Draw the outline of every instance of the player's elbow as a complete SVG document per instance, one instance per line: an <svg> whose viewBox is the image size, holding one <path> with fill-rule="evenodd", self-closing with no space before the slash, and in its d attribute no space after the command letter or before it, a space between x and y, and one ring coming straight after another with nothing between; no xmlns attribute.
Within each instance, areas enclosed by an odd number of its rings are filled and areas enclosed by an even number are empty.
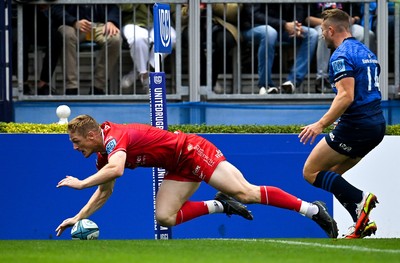
<svg viewBox="0 0 400 263"><path fill-rule="evenodd" d="M124 172L124 171L123 167L122 169L116 169L114 174L116 178L118 178L122 176Z"/></svg>
<svg viewBox="0 0 400 263"><path fill-rule="evenodd" d="M100 197L100 199L102 199L106 200L112 195L114 187L115 181L114 179L113 181L100 185L99 185L98 189Z"/></svg>
<svg viewBox="0 0 400 263"><path fill-rule="evenodd" d="M122 166L113 166L111 167L110 167L112 176L113 178L111 179L116 179L122 176L124 172L124 167Z"/></svg>
<svg viewBox="0 0 400 263"><path fill-rule="evenodd" d="M104 200L108 200L111 195L112 195L113 191L113 189L111 188L106 188L108 189L104 189L101 191L101 195L100 198Z"/></svg>

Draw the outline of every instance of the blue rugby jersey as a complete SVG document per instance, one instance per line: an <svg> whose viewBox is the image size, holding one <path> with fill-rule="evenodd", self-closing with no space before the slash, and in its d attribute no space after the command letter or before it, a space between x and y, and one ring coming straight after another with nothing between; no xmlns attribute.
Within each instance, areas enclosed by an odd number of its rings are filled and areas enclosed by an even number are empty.
<svg viewBox="0 0 400 263"><path fill-rule="evenodd" d="M379 82L380 66L374 53L369 50L364 44L351 37L344 40L342 44L334 51L330 59L329 68L329 78L331 83L333 83L332 87L335 93L337 93L335 83L341 79L347 77L353 77L355 81L354 101L343 114L340 119L341 123L345 124L361 126L367 126L380 124L385 122L381 107L381 93L379 87Z"/></svg>

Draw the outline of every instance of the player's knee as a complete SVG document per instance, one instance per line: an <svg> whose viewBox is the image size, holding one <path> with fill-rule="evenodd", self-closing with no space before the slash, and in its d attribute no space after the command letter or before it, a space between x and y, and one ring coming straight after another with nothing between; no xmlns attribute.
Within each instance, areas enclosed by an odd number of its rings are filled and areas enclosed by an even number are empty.
<svg viewBox="0 0 400 263"><path fill-rule="evenodd" d="M156 212L156 220L159 225L166 227L170 227L175 225L176 221L176 216L173 216L161 213Z"/></svg>
<svg viewBox="0 0 400 263"><path fill-rule="evenodd" d="M311 184L313 184L315 180L318 173L319 172L313 172L309 170L305 167L303 170L303 178L308 182Z"/></svg>
<svg viewBox="0 0 400 263"><path fill-rule="evenodd" d="M234 198L238 201L244 204L250 204L256 202L257 199L259 195L255 189L249 189L246 191L240 191L233 195L233 199Z"/></svg>

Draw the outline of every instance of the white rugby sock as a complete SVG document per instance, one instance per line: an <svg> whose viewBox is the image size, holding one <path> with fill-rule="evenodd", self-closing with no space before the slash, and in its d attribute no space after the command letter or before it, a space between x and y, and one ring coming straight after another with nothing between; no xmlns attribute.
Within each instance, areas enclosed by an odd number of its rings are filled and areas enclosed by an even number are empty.
<svg viewBox="0 0 400 263"><path fill-rule="evenodd" d="M319 212L319 209L317 205L303 201L300 208L299 213L309 218L313 218L311 217Z"/></svg>
<svg viewBox="0 0 400 263"><path fill-rule="evenodd" d="M224 209L224 208L221 202L216 200L208 200L210 201L205 201L203 202L207 205L209 212L209 214L218 213L223 213Z"/></svg>

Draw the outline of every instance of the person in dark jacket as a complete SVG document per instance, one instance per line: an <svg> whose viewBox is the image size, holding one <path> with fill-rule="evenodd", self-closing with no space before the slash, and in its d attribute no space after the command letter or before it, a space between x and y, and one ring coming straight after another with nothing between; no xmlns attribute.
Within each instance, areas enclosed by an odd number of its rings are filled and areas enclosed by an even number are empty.
<svg viewBox="0 0 400 263"><path fill-rule="evenodd" d="M59 26L58 30L65 38L65 50L66 92L67 95L78 95L78 86L77 57L76 53L77 49L77 43L85 41L90 41L95 43L101 48L98 56L96 56L96 61L93 84L89 94L102 95L106 93L107 81L106 76L110 76L117 63L122 40L119 27L119 9L117 5L111 4L105 5L96 4L92 5L65 5L65 10L62 5L57 5L52 9L53 17ZM108 74L106 74L106 62L107 64Z"/></svg>
<svg viewBox="0 0 400 263"><path fill-rule="evenodd" d="M50 95L48 94L56 95L56 88L51 85L52 77L58 62L60 52L62 47L61 42L61 37L56 28L53 24L48 14L49 12L49 5L40 4L36 5L28 5L26 1L18 1L19 4L22 4L23 28L22 27L23 33L17 35L22 36L23 40L22 54L23 60L22 64L23 88L24 95L31 95L35 94L40 95ZM32 84L29 80L29 53L31 48L37 49L39 46L44 47L44 54L41 71L38 80L35 72L35 83L31 86ZM18 64L19 64L17 60L18 56L14 54L13 59L13 72L18 73ZM16 37L13 44L13 52L18 53Z"/></svg>

